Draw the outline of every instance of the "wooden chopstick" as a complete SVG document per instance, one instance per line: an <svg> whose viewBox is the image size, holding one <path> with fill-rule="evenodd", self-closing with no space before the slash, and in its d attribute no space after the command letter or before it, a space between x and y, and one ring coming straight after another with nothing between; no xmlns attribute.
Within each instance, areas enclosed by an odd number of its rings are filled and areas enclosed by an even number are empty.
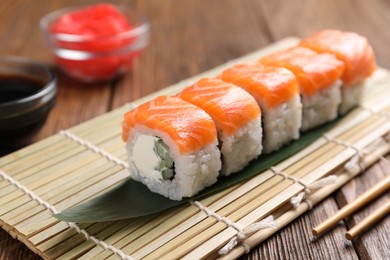
<svg viewBox="0 0 390 260"><path fill-rule="evenodd" d="M348 240L351 240L365 230L390 213L390 199L389 201L365 218L346 233L345 236Z"/></svg>
<svg viewBox="0 0 390 260"><path fill-rule="evenodd" d="M364 193L338 211L338 212L323 222L312 230L313 235L317 236L322 234L341 220L347 216L353 213L377 197L390 189L390 175L389 175Z"/></svg>

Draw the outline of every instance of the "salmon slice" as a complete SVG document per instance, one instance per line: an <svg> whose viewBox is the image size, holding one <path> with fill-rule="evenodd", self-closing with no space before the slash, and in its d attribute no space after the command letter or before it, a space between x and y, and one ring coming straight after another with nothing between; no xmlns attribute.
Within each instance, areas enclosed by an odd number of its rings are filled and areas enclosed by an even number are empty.
<svg viewBox="0 0 390 260"><path fill-rule="evenodd" d="M260 115L260 109L254 98L244 90L230 83L225 82L219 79L212 79L206 78L199 81L190 87L181 92L178 96L183 99L205 110L214 120L218 129L220 129L225 133L231 135L234 133L246 124Z"/></svg>
<svg viewBox="0 0 390 260"><path fill-rule="evenodd" d="M254 63L245 63L236 65L224 71L219 77L223 80L234 84L242 88L254 97L261 109L264 138L263 139L263 153L269 153L278 150L284 145L299 137L299 131L301 124L302 107L299 95L299 91L296 79L293 73L286 69Z"/></svg>
<svg viewBox="0 0 390 260"><path fill-rule="evenodd" d="M321 53L330 53L335 55L340 60L344 62L345 68L342 79L345 86L353 85L359 83L367 77L371 75L376 68L375 55L372 48L365 37L363 37L355 33L349 32L344 32L337 30L322 30L303 40L300 45Z"/></svg>
<svg viewBox="0 0 390 260"><path fill-rule="evenodd" d="M292 71L296 77L302 94L308 96L313 95L325 88L332 86L341 76L344 70L344 64L333 55L331 54L320 54L310 49L302 47L293 47L288 49L271 54L259 60L260 63L270 65L283 67Z"/></svg>
<svg viewBox="0 0 390 260"><path fill-rule="evenodd" d="M122 137L125 142L132 133L132 129L138 125L143 125L151 129L160 131L168 135L176 144L181 154L192 152L197 150L216 141L217 137L216 127L211 117L206 112L194 105L176 97L161 96L151 101L143 104L131 111L125 114L122 126Z"/></svg>
<svg viewBox="0 0 390 260"><path fill-rule="evenodd" d="M219 79L207 78L203 78L182 92L177 96L205 110L213 119L217 127L217 131L219 140L219 148L221 152L221 158L222 166L220 174L227 176L242 169L252 160L258 157L262 151L262 140L261 111L255 99L248 93L244 90L230 83L225 82Z"/></svg>
<svg viewBox="0 0 390 260"><path fill-rule="evenodd" d="M243 88L247 91L260 103L270 108L276 107L286 102L299 92L295 76L287 69L253 63L247 63L245 64L238 64L229 69L225 70L219 77L223 80L234 84Z"/></svg>

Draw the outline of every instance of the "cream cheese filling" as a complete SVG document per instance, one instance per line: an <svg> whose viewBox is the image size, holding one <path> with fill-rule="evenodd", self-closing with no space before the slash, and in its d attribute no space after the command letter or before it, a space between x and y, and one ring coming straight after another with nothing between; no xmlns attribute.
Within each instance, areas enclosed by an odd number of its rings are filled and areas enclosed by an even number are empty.
<svg viewBox="0 0 390 260"><path fill-rule="evenodd" d="M159 165L162 159L156 154L155 149L155 144L159 138L152 136L144 135L140 135L135 142L133 149L133 157L134 163L140 175L147 178L152 178L163 179L161 172L157 170Z"/></svg>

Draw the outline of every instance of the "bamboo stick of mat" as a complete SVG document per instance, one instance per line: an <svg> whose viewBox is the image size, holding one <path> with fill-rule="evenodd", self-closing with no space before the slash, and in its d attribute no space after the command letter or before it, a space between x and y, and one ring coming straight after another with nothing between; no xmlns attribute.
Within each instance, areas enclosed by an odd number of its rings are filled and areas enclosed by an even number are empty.
<svg viewBox="0 0 390 260"><path fill-rule="evenodd" d="M312 230L313 235L317 236L322 234L341 220L346 217L352 214L362 207L366 205L371 201L390 189L390 175L375 185L374 186L341 209L334 215L317 226Z"/></svg>
<svg viewBox="0 0 390 260"><path fill-rule="evenodd" d="M373 225L381 219L390 213L390 200L388 200L383 206L376 210L368 216L365 218L346 233L345 236L348 240L351 240Z"/></svg>

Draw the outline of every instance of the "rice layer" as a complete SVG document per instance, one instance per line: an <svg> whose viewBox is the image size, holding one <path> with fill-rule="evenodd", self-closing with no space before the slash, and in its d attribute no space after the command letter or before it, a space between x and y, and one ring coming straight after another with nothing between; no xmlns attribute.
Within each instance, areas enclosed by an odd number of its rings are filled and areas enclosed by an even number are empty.
<svg viewBox="0 0 390 260"><path fill-rule="evenodd" d="M344 86L341 88L342 98L340 106L339 111L340 114L344 114L359 104L362 98L365 87L365 85L364 81L362 82L354 85L348 86Z"/></svg>
<svg viewBox="0 0 390 260"><path fill-rule="evenodd" d="M300 130L302 119L302 106L299 95L296 95L288 101L278 106L271 109L266 106L261 106L263 113L263 126L264 130L263 141L263 149L264 153L269 153L277 150L294 139L298 139L300 134L299 130Z"/></svg>
<svg viewBox="0 0 390 260"><path fill-rule="evenodd" d="M308 130L333 120L337 117L338 113L338 108L340 104L341 100L341 90L340 92L341 81L337 79L336 83L329 87L321 90L315 94L308 96L302 94L303 115L302 120L302 126L301 130L304 131Z"/></svg>
<svg viewBox="0 0 390 260"><path fill-rule="evenodd" d="M249 122L240 129L233 135L229 135L223 134L220 136L220 140L222 143L221 149L222 157L222 167L221 174L224 175L230 175L230 174L241 170L252 160L256 158L261 154L262 150L262 137L261 118L259 117Z"/></svg>
<svg viewBox="0 0 390 260"><path fill-rule="evenodd" d="M217 140L214 142L196 151L184 154L180 154L173 141L165 133L142 126L134 129L132 134L126 143L126 147L128 155L131 177L136 180L141 182L147 186L152 191L160 194L173 200L181 200L185 197L191 197L206 187L211 185L216 182L221 167L220 152L217 147ZM170 149L170 155L174 161L174 166L175 174L173 179L165 180L156 176L152 176L148 173L144 173L138 169L134 160L133 152L135 143L140 135L156 136L161 138Z"/></svg>

